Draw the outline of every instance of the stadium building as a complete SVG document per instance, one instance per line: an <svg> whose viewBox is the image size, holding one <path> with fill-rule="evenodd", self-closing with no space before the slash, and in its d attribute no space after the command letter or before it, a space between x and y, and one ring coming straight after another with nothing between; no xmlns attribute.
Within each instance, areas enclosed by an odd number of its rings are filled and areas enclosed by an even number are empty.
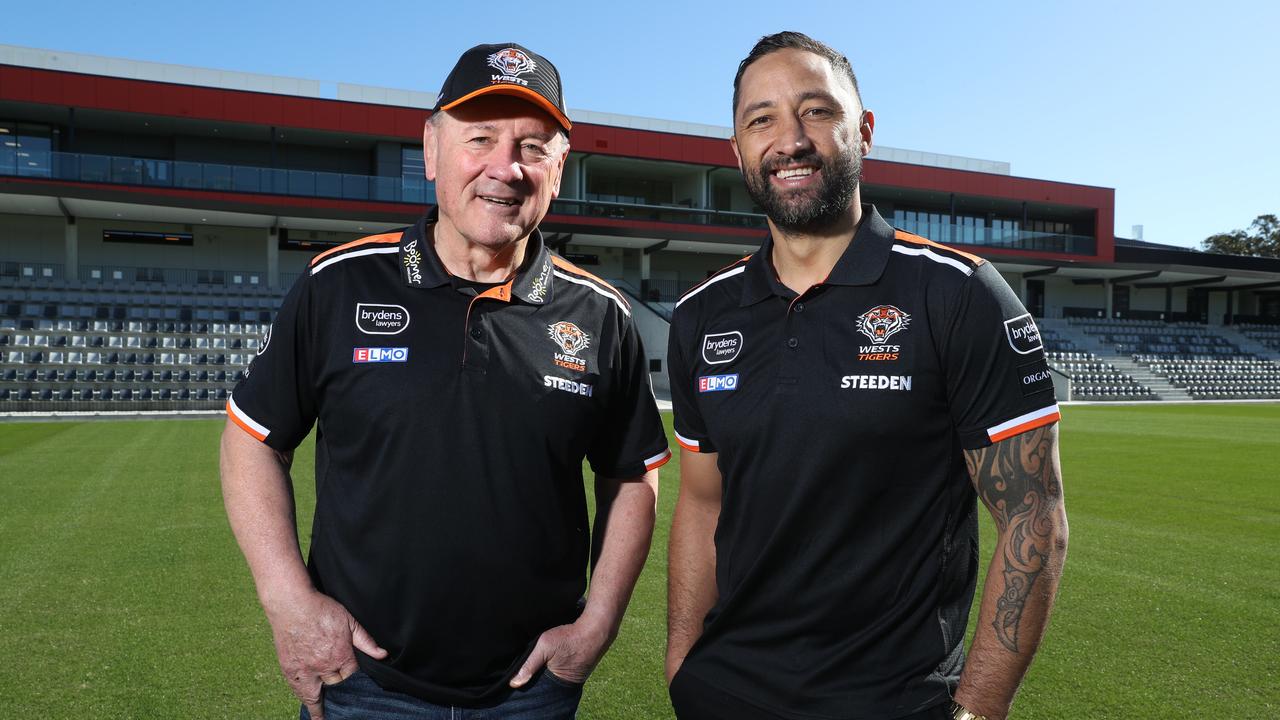
<svg viewBox="0 0 1280 720"><path fill-rule="evenodd" d="M220 407L249 360L284 293L316 253L354 239L411 224L434 201L433 186L424 180L420 131L436 97L430 93L202 69L0 45L0 412L211 409ZM977 253L995 264L1039 321L1061 399L1280 399L1280 260L1219 255L1114 236L1113 189L1013 176L1009 164L877 146L865 163L863 196L898 228ZM660 394L665 386L666 321L678 295L713 271L758 248L766 223L746 193L727 140L729 128L571 109L575 124L562 191L541 228L553 249L629 294Z"/></svg>

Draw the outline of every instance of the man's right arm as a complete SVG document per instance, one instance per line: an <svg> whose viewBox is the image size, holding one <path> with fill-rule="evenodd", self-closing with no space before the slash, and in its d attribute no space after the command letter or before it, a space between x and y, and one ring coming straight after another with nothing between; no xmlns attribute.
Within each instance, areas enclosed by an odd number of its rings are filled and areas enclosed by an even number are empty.
<svg viewBox="0 0 1280 720"><path fill-rule="evenodd" d="M222 434L220 463L223 495L230 525L252 573L260 599L272 628L279 664L291 688L316 720L323 720L322 686L342 681L357 669L353 646L376 658L386 657L386 653L339 603L317 591L312 585L299 549L290 471L292 453L281 453L252 437L229 419Z"/></svg>
<svg viewBox="0 0 1280 720"><path fill-rule="evenodd" d="M714 536L721 509L722 480L715 453L698 453L682 449L680 457L680 486L670 537L668 568L668 643L666 661L666 680L670 684L691 648L703 632L703 621L718 598L715 579L716 559Z"/></svg>

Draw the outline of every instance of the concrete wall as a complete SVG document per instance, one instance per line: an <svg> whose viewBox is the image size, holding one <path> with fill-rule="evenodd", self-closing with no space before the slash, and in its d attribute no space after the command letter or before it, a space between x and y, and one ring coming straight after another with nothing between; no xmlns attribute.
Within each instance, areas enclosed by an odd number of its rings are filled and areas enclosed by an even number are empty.
<svg viewBox="0 0 1280 720"><path fill-rule="evenodd" d="M1140 289L1130 285L1130 310L1154 311L1163 312L1165 308L1166 290L1162 288ZM1172 310L1177 311L1183 310L1186 306L1177 304L1176 297Z"/></svg>
<svg viewBox="0 0 1280 720"><path fill-rule="evenodd" d="M1088 307L1105 308L1105 298L1103 285L1076 285L1068 279L1061 279L1055 280L1051 275L1045 278L1045 312L1047 317L1054 318L1061 318L1064 307Z"/></svg>
<svg viewBox="0 0 1280 720"><path fill-rule="evenodd" d="M583 269L604 279L624 279L639 287L637 275L633 281L628 275L625 268L625 252L624 248L608 247L602 247L575 243L571 243L563 250L570 253L580 253L597 255L600 265L582 265Z"/></svg>
<svg viewBox="0 0 1280 720"><path fill-rule="evenodd" d="M1208 311L1208 324L1213 325L1222 325L1227 307L1227 294L1223 292L1214 292L1209 294Z"/></svg>
<svg viewBox="0 0 1280 720"><path fill-rule="evenodd" d="M267 230L256 228L225 228L82 218L78 221L79 263L83 267L108 265L138 267L238 270L266 272L267 266L266 241ZM101 233L107 229L155 232L190 232L193 236L193 246L167 246L139 244L105 243Z"/></svg>
<svg viewBox="0 0 1280 720"><path fill-rule="evenodd" d="M59 217L0 214L0 261L65 264L64 218Z"/></svg>
<svg viewBox="0 0 1280 720"><path fill-rule="evenodd" d="M742 256L737 253L723 253L660 252L654 255L651 261L652 277L675 280L683 290L705 280L709 272L714 272L732 263Z"/></svg>

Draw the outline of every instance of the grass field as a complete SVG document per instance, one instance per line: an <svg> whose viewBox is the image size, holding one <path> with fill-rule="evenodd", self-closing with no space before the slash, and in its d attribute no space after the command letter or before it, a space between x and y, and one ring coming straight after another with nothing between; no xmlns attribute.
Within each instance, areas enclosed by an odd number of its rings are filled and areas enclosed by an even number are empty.
<svg viewBox="0 0 1280 720"><path fill-rule="evenodd" d="M297 706L278 673L267 626L223 514L217 476L216 451L220 420L0 424L0 658L0 718L296 718ZM1070 553L1052 626L1013 711L1017 718L1272 718L1280 715L1280 404L1239 406L1070 407L1064 413L1062 460L1071 532ZM677 488L677 464L664 467L657 538L619 638L587 687L580 718L670 718L661 673L664 638L666 537ZM300 452L296 472L304 537L310 522L312 458L309 445ZM992 527L984 513L983 554L991 547Z"/></svg>

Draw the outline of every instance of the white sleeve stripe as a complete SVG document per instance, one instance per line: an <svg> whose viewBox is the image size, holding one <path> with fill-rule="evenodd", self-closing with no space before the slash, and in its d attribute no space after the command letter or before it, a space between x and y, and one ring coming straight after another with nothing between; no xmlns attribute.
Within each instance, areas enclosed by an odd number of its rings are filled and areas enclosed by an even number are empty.
<svg viewBox="0 0 1280 720"><path fill-rule="evenodd" d="M631 314L629 309L620 297L594 283L584 279L574 277L556 270L554 275L570 282L584 286L603 296L608 298L614 302L628 318Z"/></svg>
<svg viewBox="0 0 1280 720"><path fill-rule="evenodd" d="M677 300L676 307L679 307L682 303L691 298L715 283L730 277L736 276L746 270L746 264L740 266L708 280L692 290Z"/></svg>
<svg viewBox="0 0 1280 720"><path fill-rule="evenodd" d="M645 460L643 464L647 467L657 462L663 461L668 458L671 454L669 449L664 449L662 452Z"/></svg>
<svg viewBox="0 0 1280 720"><path fill-rule="evenodd" d="M236 403L233 397L229 396L228 399L230 409L238 419L246 425L262 435L264 438L270 435L270 430L253 419L241 410Z"/></svg>
<svg viewBox="0 0 1280 720"><path fill-rule="evenodd" d="M382 254L399 253L399 245L395 245L390 247L385 247L369 248L338 255L327 259L311 268L310 275L314 275L329 265L351 258L376 254Z"/></svg>
<svg viewBox="0 0 1280 720"><path fill-rule="evenodd" d="M1030 412L994 426L987 430L989 436L994 436L1021 425L1055 414L1059 413L1059 406L1056 404Z"/></svg>
<svg viewBox="0 0 1280 720"><path fill-rule="evenodd" d="M673 431L679 441L683 444L696 449L700 448L700 442L686 437L677 432Z"/></svg>
<svg viewBox="0 0 1280 720"><path fill-rule="evenodd" d="M973 269L967 265L951 258L946 257L937 253L926 247L908 247L896 244L891 247L893 252L913 256L922 256L939 263L949 265L958 269L966 275L972 275Z"/></svg>

